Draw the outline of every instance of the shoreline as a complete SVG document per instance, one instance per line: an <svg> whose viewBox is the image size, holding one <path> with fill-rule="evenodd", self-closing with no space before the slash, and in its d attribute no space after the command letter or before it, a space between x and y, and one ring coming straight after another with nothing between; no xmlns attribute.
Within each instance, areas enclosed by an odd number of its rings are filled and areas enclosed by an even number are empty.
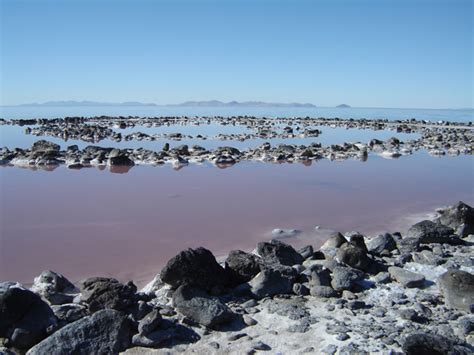
<svg viewBox="0 0 474 355"><path fill-rule="evenodd" d="M132 282L123 284L114 279L93 277L74 285L62 275L49 271L41 273L29 290L18 284L5 282L0 283L0 307L7 315L13 302L29 302L20 309L27 324L10 317L3 318L0 329L0 349L7 354L17 353L40 354L51 351L103 352L110 348L115 353L141 354L163 350L174 352L251 353L270 350L296 353L375 352L393 351L414 354L421 348L428 352L444 349L466 354L474 351L474 264L472 257L474 242L474 208L460 202L453 206L436 209L436 219L419 221L402 233L386 233L371 238L356 232L342 234L335 232L318 248L308 246L298 250L278 240L260 242L252 253L241 251L230 252L222 266L210 251L203 248L183 250L170 260L157 276L140 291ZM27 334L26 338L17 334Z"/></svg>

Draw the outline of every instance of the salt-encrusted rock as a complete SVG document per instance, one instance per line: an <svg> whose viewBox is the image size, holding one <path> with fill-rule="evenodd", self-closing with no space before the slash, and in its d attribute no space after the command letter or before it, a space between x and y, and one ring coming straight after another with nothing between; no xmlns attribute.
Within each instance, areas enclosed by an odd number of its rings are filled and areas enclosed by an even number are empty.
<svg viewBox="0 0 474 355"><path fill-rule="evenodd" d="M425 277L423 275L412 272L399 267L388 267L388 271L391 277L405 287L410 288L418 288L423 286L425 281Z"/></svg>
<svg viewBox="0 0 474 355"><path fill-rule="evenodd" d="M0 338L6 338L10 339L9 345L19 349L28 349L46 337L57 325L57 321L52 310L47 303L42 300L38 295L24 288L18 284L10 282L0 282Z"/></svg>
<svg viewBox="0 0 474 355"><path fill-rule="evenodd" d="M361 248L354 245L350 243L345 243L339 248L336 254L336 259L338 262L346 264L352 267L360 270L367 271L371 270L373 266L373 262L368 256L366 252Z"/></svg>
<svg viewBox="0 0 474 355"><path fill-rule="evenodd" d="M43 271L40 276L36 277L31 288L32 291L38 294L48 301L51 305L57 305L67 303L71 303L77 295L79 291L73 284L62 275L51 271Z"/></svg>
<svg viewBox="0 0 474 355"><path fill-rule="evenodd" d="M402 344L402 348L405 354L410 355L442 355L450 353L452 349L452 343L447 339L441 336L437 335L436 336L420 332L419 332L408 335L405 339Z"/></svg>
<svg viewBox="0 0 474 355"><path fill-rule="evenodd" d="M213 328L221 324L227 323L233 320L235 315L228 307L217 298L210 296L203 291L185 285L181 285L173 294L173 304L180 313L195 322L208 327Z"/></svg>
<svg viewBox="0 0 474 355"><path fill-rule="evenodd" d="M277 240L273 240L270 242L262 242L258 243L257 247L257 251L264 261L266 263L272 264L273 263L290 266L297 264L302 264L303 258L294 248L289 245Z"/></svg>
<svg viewBox="0 0 474 355"><path fill-rule="evenodd" d="M34 152L41 152L52 151L59 152L61 147L57 144L44 140L40 140L38 141L37 141L32 145L31 150Z"/></svg>
<svg viewBox="0 0 474 355"><path fill-rule="evenodd" d="M474 234L474 208L461 201L455 205L446 209L439 211L440 215L437 219L438 222L449 227L453 228L461 237L465 237L470 234Z"/></svg>
<svg viewBox="0 0 474 355"><path fill-rule="evenodd" d="M261 259L257 256L240 250L232 250L229 254L225 262L225 269L229 276L234 280L236 284L244 283L249 281L260 272L262 263Z"/></svg>
<svg viewBox="0 0 474 355"><path fill-rule="evenodd" d="M449 270L440 276L437 282L444 296L446 304L450 307L459 309L465 311L470 312L474 311L474 275L464 271L458 270Z"/></svg>
<svg viewBox="0 0 474 355"><path fill-rule="evenodd" d="M81 300L87 304L90 312L95 312L102 309L108 309L123 310L131 306L136 302L135 295L137 289L133 282L130 282L124 285L117 280L112 278L98 277L94 277L86 279L82 282L81 291Z"/></svg>
<svg viewBox="0 0 474 355"><path fill-rule="evenodd" d="M387 233L383 234L381 234L374 238L373 238L368 242L367 247L369 252L376 255L380 255L384 250L391 251L395 249L396 249L397 245L395 240L394 239L391 234Z"/></svg>
<svg viewBox="0 0 474 355"><path fill-rule="evenodd" d="M213 254L207 249L201 247L196 249L189 249L182 251L177 255L168 261L167 265L161 271L160 276L163 281L175 288L180 286L186 284L208 291L216 291L223 288L227 282L226 271L217 262Z"/></svg>
<svg viewBox="0 0 474 355"><path fill-rule="evenodd" d="M364 274L360 271L352 268L342 266L338 266L333 269L332 274L332 278L331 285L333 289L337 291L350 290L354 287L355 283L363 278Z"/></svg>
<svg viewBox="0 0 474 355"><path fill-rule="evenodd" d="M146 335L152 332L156 329L158 328L162 321L162 317L158 309L154 309L149 313L142 319L140 321L138 325L138 330L140 334L145 335Z"/></svg>
<svg viewBox="0 0 474 355"><path fill-rule="evenodd" d="M257 298L269 297L279 294L287 294L292 292L293 284L297 275L296 271L292 268L283 266L279 267L275 266L270 267L266 267L254 278L249 283L251 293Z"/></svg>
<svg viewBox="0 0 474 355"><path fill-rule="evenodd" d="M427 250L423 250L418 253L412 253L413 261L416 263L424 264L428 265L432 265L434 266L439 265L443 263L443 259L440 257L436 255L431 251Z"/></svg>
<svg viewBox="0 0 474 355"><path fill-rule="evenodd" d="M131 331L130 323L124 313L110 309L106 309L97 312L91 316L85 317L62 328L32 348L27 353L28 355L59 354L113 354L124 350L130 345Z"/></svg>
<svg viewBox="0 0 474 355"><path fill-rule="evenodd" d="M410 238L414 238L418 240L420 244L438 243L459 244L463 242L453 234L454 232L452 228L428 220L424 220L413 225L408 231L407 236Z"/></svg>

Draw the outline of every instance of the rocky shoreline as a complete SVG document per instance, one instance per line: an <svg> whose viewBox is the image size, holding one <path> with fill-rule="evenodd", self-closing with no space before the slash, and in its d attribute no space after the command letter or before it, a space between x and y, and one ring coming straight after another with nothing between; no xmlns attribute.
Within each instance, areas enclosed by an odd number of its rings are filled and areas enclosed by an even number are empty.
<svg viewBox="0 0 474 355"><path fill-rule="evenodd" d="M471 123L460 123L419 121L414 119L401 121L371 120L313 119L309 118L267 119L252 117L224 117L202 118L176 117L146 118L105 117L95 118L70 117L65 119L0 120L1 125L39 126L26 129L26 133L41 136L51 136L63 139L76 139L88 142L100 142L103 138L118 141L145 140L149 141L161 139L179 141L183 139L209 139L202 135L192 136L177 132L157 135L149 135L139 132L122 136L111 128L115 127L121 129L138 126L195 125L214 123L222 125L241 125L252 129L254 133L230 134L220 134L213 139L243 141L251 139L294 138L318 137L322 132L315 125L319 126L380 130L390 130L407 133L418 133L420 138L404 141L394 137L384 141L373 139L366 143L356 142L347 142L325 146L316 142L308 145L288 144L280 144L273 146L268 142L242 150L229 146L207 149L199 145L182 145L172 148L167 141L160 152L142 148L132 149L121 149L96 146L88 146L81 150L77 145L72 145L63 150L57 144L43 140L36 141L30 149L12 148L0 148L0 165L52 170L61 165L74 169L93 167L103 168L108 166L117 171L126 170L135 165L161 165L170 162L176 170L191 163L211 163L222 169L243 161L258 161L275 163L296 162L309 165L321 159L327 159L337 161L352 159L366 161L371 153L387 158L398 158L423 149L433 156L468 154L472 156L474 149L474 130Z"/></svg>
<svg viewBox="0 0 474 355"><path fill-rule="evenodd" d="M318 251L310 245L297 251L279 240L259 243L253 253L233 250L220 265L209 250L202 248L184 250L170 260L157 276L139 292L133 282L123 284L113 278L93 277L75 285L58 273L46 271L36 278L30 290L15 282L0 282L0 354L85 354L96 353L113 354L123 352L129 354L160 353L226 353L251 354L259 352L345 354L362 353L451 354L471 354L474 350L474 208L460 202L453 206L438 210L435 219L417 222L403 235L397 232L370 237L354 232L344 234L334 233Z"/></svg>

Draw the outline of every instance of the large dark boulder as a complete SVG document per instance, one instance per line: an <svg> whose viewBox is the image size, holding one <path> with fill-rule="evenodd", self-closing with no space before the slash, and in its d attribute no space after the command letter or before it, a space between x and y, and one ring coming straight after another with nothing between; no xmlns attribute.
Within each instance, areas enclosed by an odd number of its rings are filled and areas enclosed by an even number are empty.
<svg viewBox="0 0 474 355"><path fill-rule="evenodd" d="M226 273L223 267L220 266L211 252L203 247L195 249L189 249L182 251L170 260L160 273L161 280L175 288L185 284L197 287L207 291L211 291L225 287L227 283Z"/></svg>
<svg viewBox="0 0 474 355"><path fill-rule="evenodd" d="M458 244L462 244L462 240L454 235L453 236L454 231L453 229L444 225L427 220L425 220L415 224L408 230L407 235L409 238L413 238L417 240L422 244L437 243Z"/></svg>
<svg viewBox="0 0 474 355"><path fill-rule="evenodd" d="M0 285L0 338L8 338L10 346L21 349L28 349L46 337L57 325L57 320L48 304L41 299L38 295L14 283L8 282L2 282Z"/></svg>
<svg viewBox="0 0 474 355"><path fill-rule="evenodd" d="M373 260L369 258L366 252L361 248L350 243L346 243L341 245L336 254L336 260L347 265L360 270L368 272L373 269Z"/></svg>
<svg viewBox="0 0 474 355"><path fill-rule="evenodd" d="M439 287L445 298L445 302L449 307L458 309L469 312L474 312L474 275L464 271L458 270L449 270L440 276L437 282Z"/></svg>
<svg viewBox="0 0 474 355"><path fill-rule="evenodd" d="M124 350L129 347L131 339L131 324L127 317L124 313L110 309L101 310L90 316L85 317L62 328L32 348L26 353L30 355L57 354L59 355L78 354L116 354Z"/></svg>
<svg viewBox="0 0 474 355"><path fill-rule="evenodd" d="M135 296L137 289L132 281L124 285L114 278L96 277L91 277L82 282L81 293L81 300L87 304L90 312L95 312L102 309L107 309L124 310L132 305L137 301Z"/></svg>
<svg viewBox="0 0 474 355"><path fill-rule="evenodd" d="M32 291L38 294L48 301L51 305L57 305L67 303L71 303L79 291L71 282L62 275L51 271L43 271L40 276L36 277L31 288Z"/></svg>
<svg viewBox="0 0 474 355"><path fill-rule="evenodd" d="M465 237L470 234L474 234L474 208L461 201L455 205L446 209L439 211L440 215L437 219L437 222L452 228L462 237Z"/></svg>
<svg viewBox="0 0 474 355"><path fill-rule="evenodd" d="M219 325L227 323L233 320L235 315L227 306L216 297L212 297L203 291L197 289L186 285L182 285L174 292L172 298L174 307L183 315L195 322L210 328L214 328Z"/></svg>
<svg viewBox="0 0 474 355"><path fill-rule="evenodd" d="M273 240L269 242L262 242L258 243L257 248L257 253L261 256L265 263L274 264L274 263L289 266L300 264L305 260L303 258L294 248L287 244L277 240Z"/></svg>
<svg viewBox="0 0 474 355"><path fill-rule="evenodd" d="M225 269L229 276L236 285L246 282L250 281L254 277L260 272L262 263L261 258L253 254L247 253L243 251L239 250L232 250L229 254L225 262Z"/></svg>

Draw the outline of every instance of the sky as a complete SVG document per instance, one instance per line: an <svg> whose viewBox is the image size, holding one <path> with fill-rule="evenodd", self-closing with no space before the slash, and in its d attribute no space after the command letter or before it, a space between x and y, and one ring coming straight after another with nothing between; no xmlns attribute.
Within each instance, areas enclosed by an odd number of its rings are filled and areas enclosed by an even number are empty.
<svg viewBox="0 0 474 355"><path fill-rule="evenodd" d="M110 102L137 101L164 104L195 100L257 100L271 102L308 102L321 106L332 106L343 103L359 107L449 108L473 108L473 2L469 0L329 0L323 1L311 0L201 0L101 0L1 0L0 105L8 105L55 100L88 100Z"/></svg>

